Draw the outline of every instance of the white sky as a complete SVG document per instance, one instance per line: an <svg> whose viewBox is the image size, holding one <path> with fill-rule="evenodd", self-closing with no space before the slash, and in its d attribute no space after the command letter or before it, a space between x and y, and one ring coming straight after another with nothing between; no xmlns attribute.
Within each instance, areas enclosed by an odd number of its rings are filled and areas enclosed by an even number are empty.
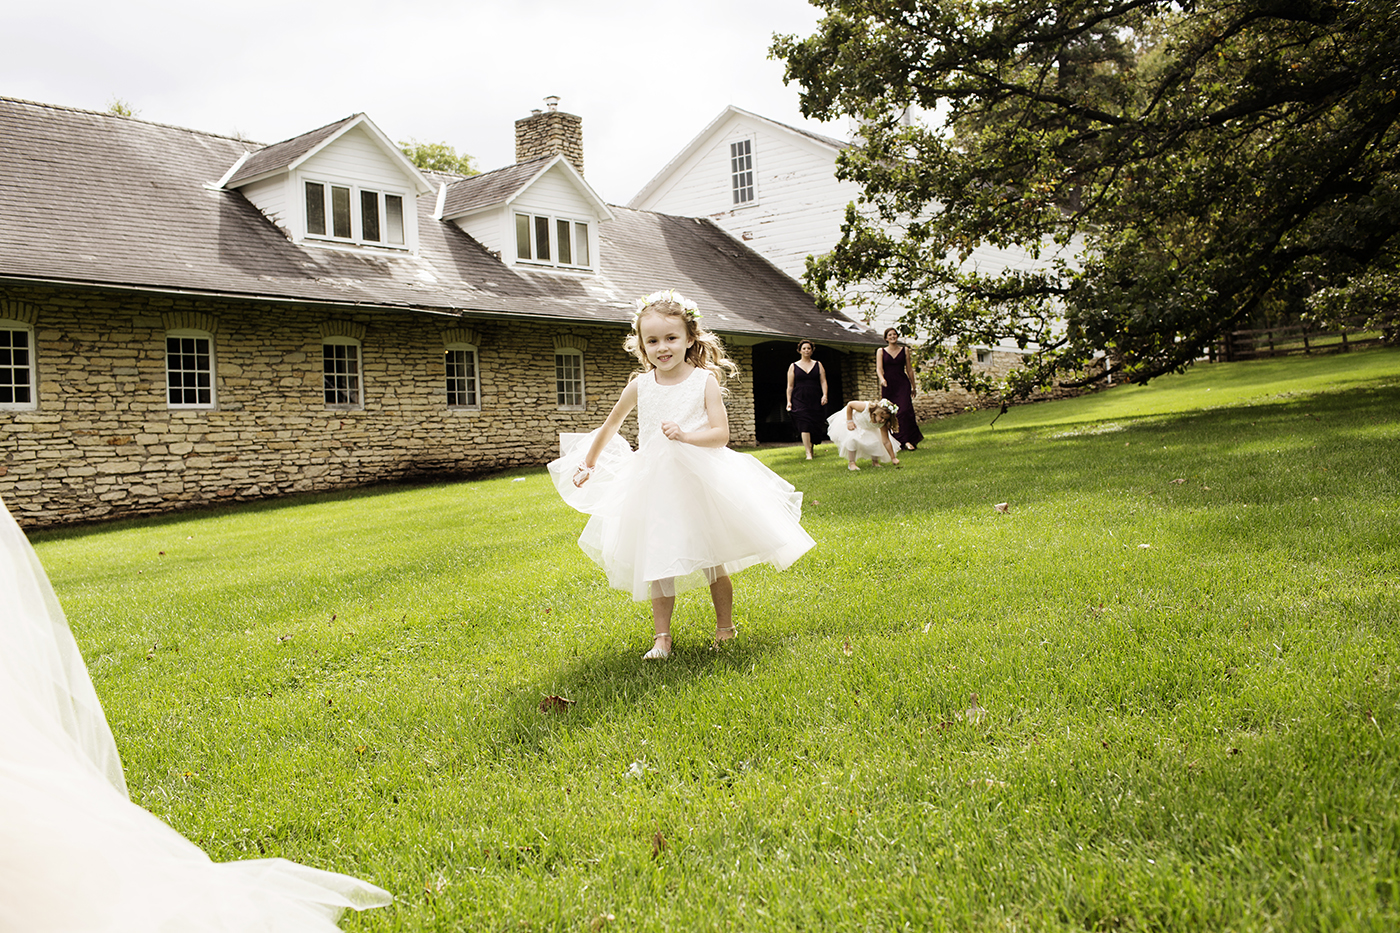
<svg viewBox="0 0 1400 933"><path fill-rule="evenodd" d="M766 57L773 33L813 34L821 12L803 0L315 0L250 0L228 5L191 0L54 0L5 4L5 51L0 56L0 95L102 112L120 98L146 120L273 143L364 111L391 139L449 143L488 170L514 163L514 122L558 94L560 109L583 117L586 179L607 202L624 205L729 103L781 122L844 139L847 127L804 122L798 107L798 88L782 83L783 65Z"/></svg>

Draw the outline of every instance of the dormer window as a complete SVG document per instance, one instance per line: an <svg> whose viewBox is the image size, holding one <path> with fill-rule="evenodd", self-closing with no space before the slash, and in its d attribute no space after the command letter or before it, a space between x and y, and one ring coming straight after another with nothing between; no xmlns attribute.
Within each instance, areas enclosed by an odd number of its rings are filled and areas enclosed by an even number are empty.
<svg viewBox="0 0 1400 933"><path fill-rule="evenodd" d="M519 261L567 267L591 267L589 223L568 218L535 214L515 213L517 257Z"/></svg>
<svg viewBox="0 0 1400 933"><path fill-rule="evenodd" d="M316 181L305 181L306 235L348 242L401 247L405 245L404 195Z"/></svg>

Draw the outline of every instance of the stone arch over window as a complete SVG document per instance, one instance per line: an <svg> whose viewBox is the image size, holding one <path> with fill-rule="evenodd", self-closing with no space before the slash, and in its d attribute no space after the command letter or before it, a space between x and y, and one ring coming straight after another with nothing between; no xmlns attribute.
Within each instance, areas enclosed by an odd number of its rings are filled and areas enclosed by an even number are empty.
<svg viewBox="0 0 1400 933"><path fill-rule="evenodd" d="M168 331L181 330L202 331L211 335L216 334L218 320L214 315L203 312L191 311L180 311L178 312L165 312L161 315L164 327Z"/></svg>

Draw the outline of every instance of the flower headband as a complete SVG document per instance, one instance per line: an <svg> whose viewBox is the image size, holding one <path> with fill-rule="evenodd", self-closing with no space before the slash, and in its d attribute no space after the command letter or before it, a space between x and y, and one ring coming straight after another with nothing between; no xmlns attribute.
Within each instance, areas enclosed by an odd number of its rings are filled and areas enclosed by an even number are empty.
<svg viewBox="0 0 1400 933"><path fill-rule="evenodd" d="M633 324L635 330L639 323L642 314L650 305L662 303L669 303L679 307L684 318L691 321L698 321L701 317L697 304L685 298L673 289L665 289L636 300Z"/></svg>
<svg viewBox="0 0 1400 933"><path fill-rule="evenodd" d="M892 415L896 415L899 409L897 405L888 399L881 399L879 403L880 406Z"/></svg>

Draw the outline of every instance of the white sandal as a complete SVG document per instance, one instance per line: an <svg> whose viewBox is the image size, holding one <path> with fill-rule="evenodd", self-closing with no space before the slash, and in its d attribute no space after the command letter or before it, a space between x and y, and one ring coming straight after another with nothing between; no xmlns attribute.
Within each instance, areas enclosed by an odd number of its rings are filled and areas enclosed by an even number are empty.
<svg viewBox="0 0 1400 933"><path fill-rule="evenodd" d="M668 634L655 634L652 648L642 656L644 660L664 660L670 657L671 651L671 636ZM660 641L665 638L665 645Z"/></svg>

